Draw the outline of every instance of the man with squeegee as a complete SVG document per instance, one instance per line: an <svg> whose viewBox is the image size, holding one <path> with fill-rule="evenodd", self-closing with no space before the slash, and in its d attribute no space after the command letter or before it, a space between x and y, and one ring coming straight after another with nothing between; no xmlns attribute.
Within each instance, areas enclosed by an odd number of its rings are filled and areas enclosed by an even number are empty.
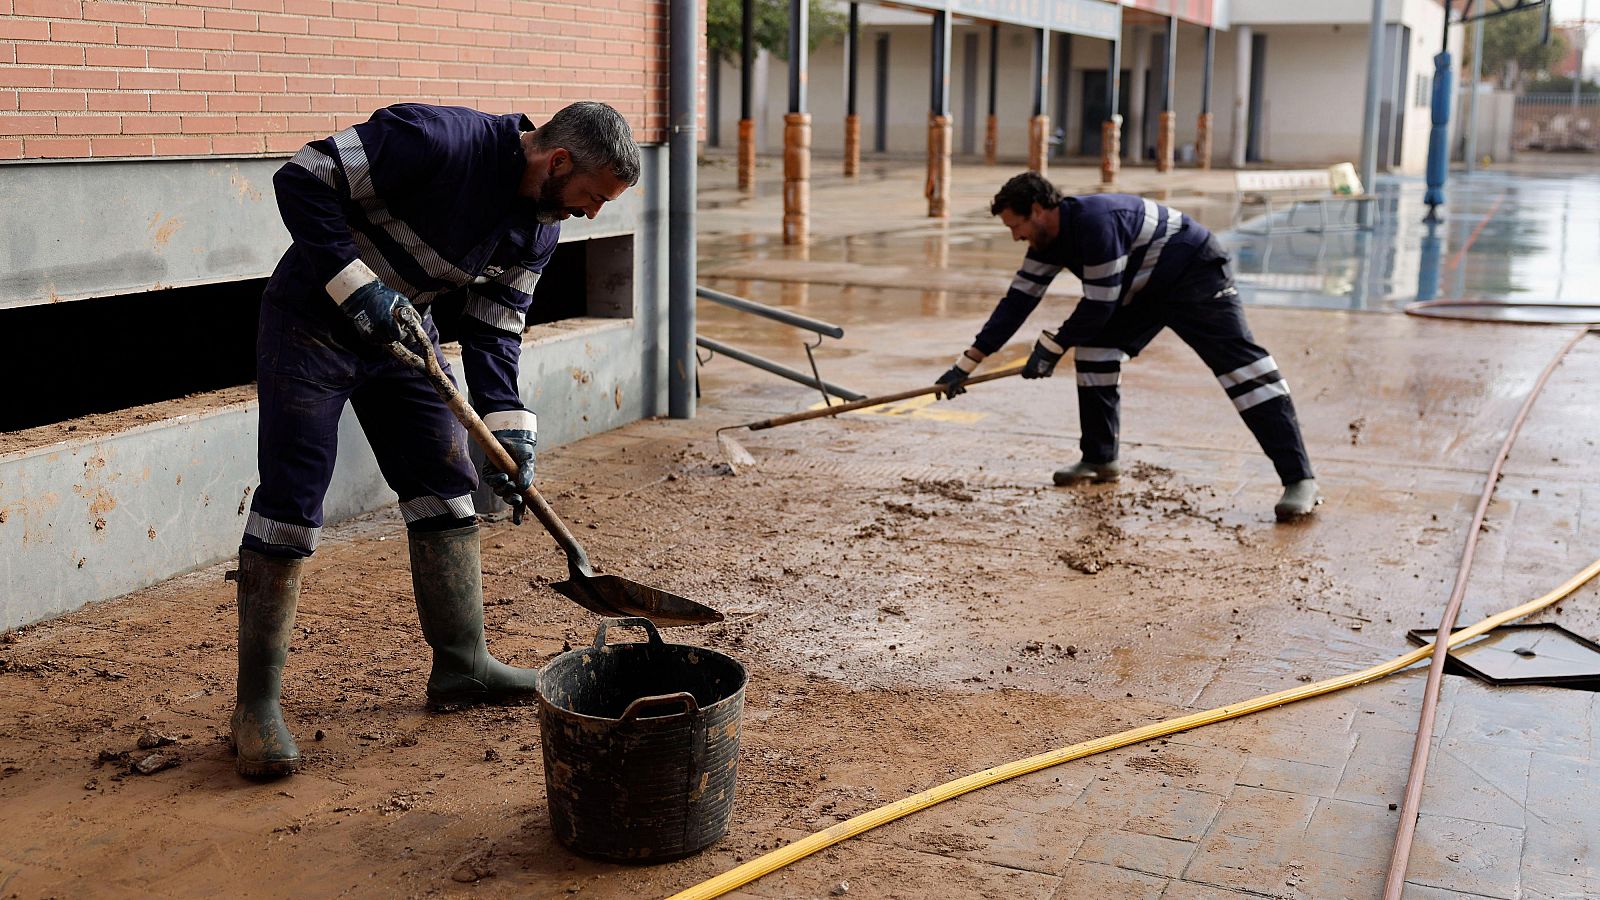
<svg viewBox="0 0 1600 900"><path fill-rule="evenodd" d="M238 695L231 725L238 772L251 777L285 776L300 768L301 757L279 706L280 684L293 626L303 562L316 549L323 519L322 503L333 473L339 419L347 401L352 405L406 521L414 591L423 633L434 654L426 695L432 706L526 698L535 692L537 670L509 667L489 655L484 638L478 525L471 496L477 484L461 426L426 377L397 358L390 348L407 339L395 312L414 306L432 345L417 350L437 355L439 336L431 315L432 302L448 293L464 303L458 329L470 401L517 468L515 475L486 470L485 481L523 517L523 492L533 484L536 417L522 404L517 387L521 337L536 281L556 248L560 221L574 215L592 217L639 179L640 155L625 119L605 103L582 102L566 107L537 129L522 114L492 115L458 107L403 104L379 110L367 121L306 145L273 178L282 217L293 241L265 288L257 337L260 487L254 495L240 550Z"/></svg>
<svg viewBox="0 0 1600 900"><path fill-rule="evenodd" d="M1164 328L1171 328L1209 366L1276 469L1285 489L1274 510L1278 521L1291 521L1311 514L1320 501L1288 388L1271 355L1252 339L1230 272L1228 254L1206 228L1180 212L1138 196L1118 193L1064 197L1050 181L1034 171L1012 177L996 195L991 206L1015 239L1029 244L1021 269L974 342L938 380L950 398L963 392L963 383L987 356L1002 348L1034 310L1054 276L1064 268L1083 281L1083 299L1056 332L1042 332L1020 374L1027 379L1048 378L1063 355L1072 348L1077 378L1082 460L1053 474L1054 484L1062 486L1118 480L1119 387L1122 362L1138 354Z"/></svg>

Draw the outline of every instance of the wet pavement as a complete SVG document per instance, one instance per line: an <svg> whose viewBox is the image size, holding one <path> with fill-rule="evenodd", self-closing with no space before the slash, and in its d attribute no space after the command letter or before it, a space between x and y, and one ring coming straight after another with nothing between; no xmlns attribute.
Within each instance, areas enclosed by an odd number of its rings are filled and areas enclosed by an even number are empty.
<svg viewBox="0 0 1600 900"><path fill-rule="evenodd" d="M751 668L733 829L721 843L689 860L649 868L606 865L570 856L549 835L535 714L525 708L427 716L419 700L427 665L409 598L398 516L377 516L330 530L314 559L286 683L286 708L309 762L291 782L243 787L219 739L231 698L232 590L215 567L30 630L0 648L0 834L0 896L198 893L631 897L667 895L821 828L953 778L1060 746L1363 668L1410 650L1404 632L1436 622L1487 467L1527 389L1572 330L1432 320L1303 306L1251 308L1250 324L1291 382L1326 504L1304 525L1273 523L1273 471L1198 358L1168 333L1124 369L1124 481L1077 491L1050 487L1050 470L1077 457L1072 379L985 384L952 402L909 401L871 413L737 435L758 462L730 477L711 431L817 404L816 393L719 357L702 366L699 418L643 422L540 455L545 492L605 567L726 609L731 621L671 636L731 653ZM1380 893L1424 677L1415 669L1382 682L1056 767L961 797L815 855L735 893L744 897L1371 898ZM815 351L823 377L871 395L928 383L970 340L1022 257L984 208L1005 172L958 165L949 223L922 218L921 167L879 167L856 185L821 176L813 194L815 243L803 252L779 243L776 197L738 198L728 169L704 166L703 282L845 326ZM1599 897L1600 694L1550 688L1500 689L1447 677L1407 897ZM1533 411L1492 504L1461 619L1465 624L1543 593L1600 555L1594 387L1600 380L1600 336L1574 349ZM528 666L593 637L593 619L550 594L565 561L534 528L487 527L484 566L491 648ZM1218 223L1232 222L1231 173L1130 172L1126 181ZM803 333L701 302L701 332L804 369ZM177 735L183 766L148 778L126 776L96 753L127 748L147 728ZM1600 589L1590 586L1536 619L1600 638ZM1025 355L1033 333L1067 315L1077 287L1064 277L995 366ZM1092 171L1066 170L1064 187L1092 188Z"/></svg>

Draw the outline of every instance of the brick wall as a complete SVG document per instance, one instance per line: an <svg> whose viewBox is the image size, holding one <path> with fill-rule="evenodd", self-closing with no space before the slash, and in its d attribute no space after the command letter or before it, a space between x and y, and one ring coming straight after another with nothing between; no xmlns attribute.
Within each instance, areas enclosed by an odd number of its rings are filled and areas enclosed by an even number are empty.
<svg viewBox="0 0 1600 900"><path fill-rule="evenodd" d="M536 121L575 99L604 99L626 114L640 143L664 142L667 119L666 0L153 0L0 0L0 159L15 159L291 153L304 143L365 119L375 108L410 100L470 106L492 112L524 111Z"/></svg>

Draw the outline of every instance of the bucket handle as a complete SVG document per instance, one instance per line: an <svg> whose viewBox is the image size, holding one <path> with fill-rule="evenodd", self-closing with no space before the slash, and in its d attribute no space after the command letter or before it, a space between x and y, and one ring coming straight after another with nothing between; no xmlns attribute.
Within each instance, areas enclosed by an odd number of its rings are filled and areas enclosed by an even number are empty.
<svg viewBox="0 0 1600 900"><path fill-rule="evenodd" d="M628 722L636 718L644 711L660 707L676 704L681 705L683 714L693 714L699 711L699 705L691 692L678 692L669 694L642 697L631 702L621 715L619 722Z"/></svg>
<svg viewBox="0 0 1600 900"><path fill-rule="evenodd" d="M647 632L649 643L656 646L664 646L664 643L655 625L650 619L643 617L622 617L618 618L605 618L600 621L593 644L593 650L599 651L606 646L606 640L608 629L611 625L641 627Z"/></svg>

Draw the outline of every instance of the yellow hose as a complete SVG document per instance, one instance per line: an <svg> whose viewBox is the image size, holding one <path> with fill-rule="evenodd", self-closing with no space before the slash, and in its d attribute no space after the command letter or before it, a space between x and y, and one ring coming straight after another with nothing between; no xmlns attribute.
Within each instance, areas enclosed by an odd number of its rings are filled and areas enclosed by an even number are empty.
<svg viewBox="0 0 1600 900"><path fill-rule="evenodd" d="M1358 672L1125 731L1043 753L957 779L862 814L773 851L672 896L669 900L709 900L741 887L816 852L877 827L964 794L1052 766L1359 685L1385 677L1430 657L1434 645L1430 643L1402 656ZM1554 591L1450 634L1449 644L1452 648L1509 622L1554 604L1600 573L1599 558Z"/></svg>

